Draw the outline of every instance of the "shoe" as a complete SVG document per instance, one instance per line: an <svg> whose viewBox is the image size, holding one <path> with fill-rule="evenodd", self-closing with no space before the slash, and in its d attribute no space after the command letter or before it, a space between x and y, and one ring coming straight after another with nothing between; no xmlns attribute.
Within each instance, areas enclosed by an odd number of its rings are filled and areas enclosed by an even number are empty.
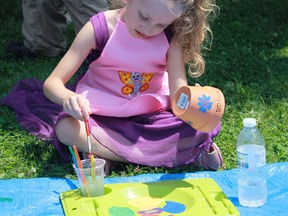
<svg viewBox="0 0 288 216"><path fill-rule="evenodd" d="M199 156L194 163L195 166L201 167L207 170L212 170L216 171L223 166L223 160L219 147L215 144L217 143L212 143L210 150L210 152L204 152L201 154Z"/></svg>
<svg viewBox="0 0 288 216"><path fill-rule="evenodd" d="M10 42L12 43L8 43L6 47L6 51L13 54L17 57L19 58L28 57L33 58L38 56L38 55L29 50L23 43L24 42Z"/></svg>

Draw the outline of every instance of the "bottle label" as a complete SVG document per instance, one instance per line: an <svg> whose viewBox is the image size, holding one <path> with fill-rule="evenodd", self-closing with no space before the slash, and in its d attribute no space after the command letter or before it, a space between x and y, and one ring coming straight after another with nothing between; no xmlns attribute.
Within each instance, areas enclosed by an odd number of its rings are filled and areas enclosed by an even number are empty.
<svg viewBox="0 0 288 216"><path fill-rule="evenodd" d="M238 147L237 150L237 161L238 167L246 168L251 169L265 165L266 161L265 154L266 156L265 149L263 146L255 145L243 145L245 146Z"/></svg>

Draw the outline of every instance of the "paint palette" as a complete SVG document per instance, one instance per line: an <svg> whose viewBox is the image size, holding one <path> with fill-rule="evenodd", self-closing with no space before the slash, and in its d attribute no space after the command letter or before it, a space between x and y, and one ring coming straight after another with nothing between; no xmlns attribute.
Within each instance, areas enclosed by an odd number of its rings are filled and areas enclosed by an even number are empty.
<svg viewBox="0 0 288 216"><path fill-rule="evenodd" d="M194 179L172 180L156 182L142 183L131 183L105 184L105 191L103 196L95 197L82 197L79 189L67 191L60 194L61 201L65 214L70 216L83 215L87 216L91 215L106 216L174 216L179 215L184 216L203 215L207 216L218 215L232 215L239 216L240 214L234 205L226 196L214 180L209 178Z"/></svg>

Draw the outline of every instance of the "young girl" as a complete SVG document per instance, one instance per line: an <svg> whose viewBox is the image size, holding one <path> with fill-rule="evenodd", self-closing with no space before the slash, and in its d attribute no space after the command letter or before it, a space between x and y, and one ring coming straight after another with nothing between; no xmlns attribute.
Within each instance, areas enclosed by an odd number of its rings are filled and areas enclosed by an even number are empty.
<svg viewBox="0 0 288 216"><path fill-rule="evenodd" d="M220 125L207 134L196 130L173 115L171 111L170 101L177 90L182 86L187 84L185 72L185 64L189 64L189 74L194 77L200 76L204 70L204 63L200 50L206 34L209 29L207 15L215 9L214 0L128 0L124 9L112 10L93 16L76 37L71 47L44 83L44 93L52 102L62 105L65 112L61 113L55 128L54 144L63 157L67 157L67 146L76 144L80 152L88 153L88 148L84 120L89 120L92 137L92 153L99 157L122 162L129 162L151 166L157 166L174 167L194 163L208 169L217 170L222 164L221 154L213 139L219 133ZM92 49L100 52L99 57L90 64L87 71L77 84L76 91L69 90L65 85L76 72L89 54Z"/></svg>

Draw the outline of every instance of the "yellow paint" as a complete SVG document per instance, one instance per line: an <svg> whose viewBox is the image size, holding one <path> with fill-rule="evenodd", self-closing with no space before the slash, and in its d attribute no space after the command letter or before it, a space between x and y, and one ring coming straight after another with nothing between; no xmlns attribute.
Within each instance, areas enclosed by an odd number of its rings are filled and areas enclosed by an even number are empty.
<svg viewBox="0 0 288 216"><path fill-rule="evenodd" d="M141 197L140 197L132 200L130 200L126 203L129 205L137 208L141 211L142 210L147 210L152 209L157 207L161 207L160 205L166 202L165 201L163 198Z"/></svg>

